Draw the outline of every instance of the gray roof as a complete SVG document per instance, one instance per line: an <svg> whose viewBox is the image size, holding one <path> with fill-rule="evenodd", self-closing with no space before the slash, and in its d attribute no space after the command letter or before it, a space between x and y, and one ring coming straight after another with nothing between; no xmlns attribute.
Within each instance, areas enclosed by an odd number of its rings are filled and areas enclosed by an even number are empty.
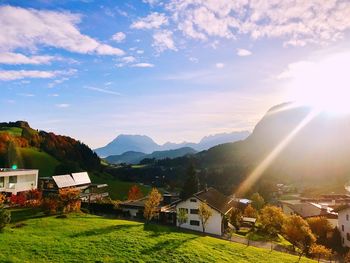
<svg viewBox="0 0 350 263"><path fill-rule="evenodd" d="M64 175L52 176L52 177L59 188L63 188L68 187L75 186L77 185L75 181L73 179L69 174Z"/></svg>
<svg viewBox="0 0 350 263"><path fill-rule="evenodd" d="M78 173L72 173L73 180L75 181L76 185L80 185L89 184L91 183L91 181L87 172L82 172Z"/></svg>

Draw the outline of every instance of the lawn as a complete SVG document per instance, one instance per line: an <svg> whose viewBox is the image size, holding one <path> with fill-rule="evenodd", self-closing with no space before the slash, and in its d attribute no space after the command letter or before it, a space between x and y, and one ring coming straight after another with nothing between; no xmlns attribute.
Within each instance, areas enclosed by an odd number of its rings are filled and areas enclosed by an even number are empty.
<svg viewBox="0 0 350 263"><path fill-rule="evenodd" d="M53 217L36 218L24 221L25 225L19 228L6 227L0 235L0 262L131 262L254 262L297 262L297 257L288 254L251 247L197 234L180 232L175 228L156 225L145 225L141 223L106 218L83 214L74 214L65 219ZM303 258L301 262L314 262Z"/></svg>
<svg viewBox="0 0 350 263"><path fill-rule="evenodd" d="M54 172L56 167L59 163L59 161L58 161L50 155L35 148L18 148L19 153L22 159L23 164L25 168L30 169L39 169L39 176L41 177L50 176L54 175Z"/></svg>

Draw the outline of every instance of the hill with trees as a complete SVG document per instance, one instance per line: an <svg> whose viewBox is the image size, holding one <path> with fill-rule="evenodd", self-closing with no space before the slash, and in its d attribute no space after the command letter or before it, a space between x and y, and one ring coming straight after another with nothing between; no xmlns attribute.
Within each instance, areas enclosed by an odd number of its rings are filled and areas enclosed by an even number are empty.
<svg viewBox="0 0 350 263"><path fill-rule="evenodd" d="M23 121L16 121L18 122L0 123L0 167L11 167L15 165L19 168L34 168L40 170L40 176L48 176L70 172L83 170L92 171L98 171L101 169L99 157L86 145L72 138L42 131L32 129L27 122Z"/></svg>

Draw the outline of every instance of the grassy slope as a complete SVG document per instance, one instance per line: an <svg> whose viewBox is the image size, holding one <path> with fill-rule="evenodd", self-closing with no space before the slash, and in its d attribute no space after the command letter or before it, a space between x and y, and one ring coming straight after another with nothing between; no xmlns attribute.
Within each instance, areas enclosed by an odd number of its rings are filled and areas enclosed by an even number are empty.
<svg viewBox="0 0 350 263"><path fill-rule="evenodd" d="M205 237L190 233L177 232L176 228L153 225L145 225L141 223L109 219L83 214L72 215L67 219L58 219L54 217L38 218L25 221L27 225L21 228L5 228L4 232L0 234L0 262L124 262L136 261L141 262L295 262L297 258L288 254L251 247L209 237ZM312 262L304 258L301 262Z"/></svg>
<svg viewBox="0 0 350 263"><path fill-rule="evenodd" d="M54 175L54 172L55 168L59 163L59 161L58 161L50 155L44 152L42 152L35 148L18 148L18 150L22 158L23 164L25 168L29 169L33 168L34 169L39 169L39 176L43 177L44 176L50 176Z"/></svg>
<svg viewBox="0 0 350 263"><path fill-rule="evenodd" d="M94 183L104 183L108 184L108 189L110 197L114 200L123 200L127 199L128 192L131 186L136 184L136 183L117 180L108 175L103 175L97 176L93 175L91 176L93 184ZM142 185L138 185L144 195L148 194L150 190L150 187Z"/></svg>
<svg viewBox="0 0 350 263"><path fill-rule="evenodd" d="M21 136L22 134L22 129L17 127L0 127L0 133L6 132L14 136Z"/></svg>

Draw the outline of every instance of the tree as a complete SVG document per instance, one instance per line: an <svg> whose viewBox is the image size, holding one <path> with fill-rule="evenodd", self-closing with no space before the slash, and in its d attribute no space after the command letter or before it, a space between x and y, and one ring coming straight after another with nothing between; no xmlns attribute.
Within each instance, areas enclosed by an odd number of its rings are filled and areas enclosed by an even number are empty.
<svg viewBox="0 0 350 263"><path fill-rule="evenodd" d="M80 206L81 202L80 197L80 190L76 188L65 188L59 190L59 198L63 206L63 211L64 213L75 212L80 210Z"/></svg>
<svg viewBox="0 0 350 263"><path fill-rule="evenodd" d="M320 258L322 257L326 259L328 259L332 254L331 250L322 245L314 244L313 244L310 249L310 253L313 257L318 259L318 262L320 262Z"/></svg>
<svg viewBox="0 0 350 263"><path fill-rule="evenodd" d="M198 215L201 221L202 225L203 233L205 232L205 228L209 219L212 215L212 213L211 209L207 204L206 202L201 202L200 206L199 207Z"/></svg>
<svg viewBox="0 0 350 263"><path fill-rule="evenodd" d="M177 214L177 219L179 226L180 226L185 223L187 222L188 218L188 213L185 208L179 208L179 210Z"/></svg>
<svg viewBox="0 0 350 263"><path fill-rule="evenodd" d="M282 227L285 221L285 215L284 215L282 210L279 208L275 206L268 205L261 209L258 219L259 223L261 224L261 228L264 233L268 235L272 238L276 237L282 230Z"/></svg>
<svg viewBox="0 0 350 263"><path fill-rule="evenodd" d="M181 197L182 199L186 199L191 196L195 193L198 192L198 185L199 183L197 175L193 164L190 164L187 170L187 178L185 182L181 193Z"/></svg>
<svg viewBox="0 0 350 263"><path fill-rule="evenodd" d="M331 232L332 232L333 229L331 224L329 222L326 217L314 217L312 218L308 218L307 221L313 234L314 234L317 239L318 243L325 245L326 245L327 241L327 234Z"/></svg>
<svg viewBox="0 0 350 263"><path fill-rule="evenodd" d="M240 230L239 229L241 225L242 219L242 214L240 210L238 208L234 207L233 208L231 211L230 216L230 223L234 226L236 230Z"/></svg>
<svg viewBox="0 0 350 263"><path fill-rule="evenodd" d="M257 210L253 207L252 206L250 203L244 210L243 214L245 217L256 218L257 218L258 214Z"/></svg>
<svg viewBox="0 0 350 263"><path fill-rule="evenodd" d="M11 215L9 211L4 208L5 197L6 196L0 193L0 230L1 230L9 223L11 219Z"/></svg>
<svg viewBox="0 0 350 263"><path fill-rule="evenodd" d="M297 215L292 215L288 217L283 226L283 232L287 240L292 244L294 248L296 247L300 249L299 256L299 261L303 254L308 254L310 251L311 246L313 245L316 239L311 230L307 222L301 217Z"/></svg>
<svg viewBox="0 0 350 263"><path fill-rule="evenodd" d="M251 198L250 198L252 202L252 206L257 210L258 210L262 209L265 203L265 201L263 197L258 193L257 192L253 194L252 194Z"/></svg>
<svg viewBox="0 0 350 263"><path fill-rule="evenodd" d="M128 200L137 200L143 197L143 195L140 189L137 185L133 185L133 187L132 185L128 192Z"/></svg>
<svg viewBox="0 0 350 263"><path fill-rule="evenodd" d="M153 188L145 204L144 212L144 216L146 220L147 224L158 212L158 207L160 203L161 199L161 195L157 189L155 188Z"/></svg>

